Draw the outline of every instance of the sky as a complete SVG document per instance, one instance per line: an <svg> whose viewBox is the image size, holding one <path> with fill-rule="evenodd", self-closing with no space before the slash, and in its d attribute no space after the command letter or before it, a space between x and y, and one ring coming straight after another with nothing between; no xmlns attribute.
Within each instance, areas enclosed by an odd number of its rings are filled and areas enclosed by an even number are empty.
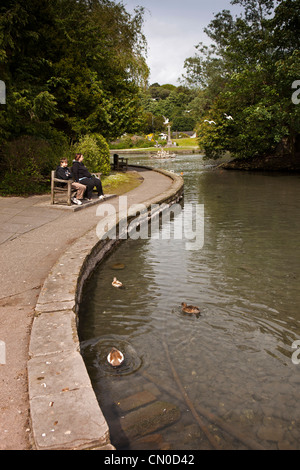
<svg viewBox="0 0 300 470"><path fill-rule="evenodd" d="M195 46L201 42L209 45L209 39L203 30L210 22L214 18L214 14L219 12L225 9L229 9L233 15L239 12L239 7L235 5L231 5L229 0L124 0L122 2L129 13L133 13L135 7L142 6L146 9L144 17L145 22L144 27L144 33L147 39L148 45L148 52L147 63L150 68L150 73L149 84L157 82L161 85L168 83L178 86L179 84L178 80L184 72L183 66L185 59L194 55L196 51Z"/></svg>

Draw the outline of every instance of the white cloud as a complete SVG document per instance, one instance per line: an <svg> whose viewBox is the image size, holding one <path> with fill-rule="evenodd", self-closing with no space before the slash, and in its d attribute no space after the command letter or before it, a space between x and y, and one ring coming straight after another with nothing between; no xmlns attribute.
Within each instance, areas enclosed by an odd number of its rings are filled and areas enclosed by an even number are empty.
<svg viewBox="0 0 300 470"><path fill-rule="evenodd" d="M203 30L213 18L214 14L227 8L237 13L237 8L234 9L230 4L230 0L142 0L124 0L125 8L130 12L138 5L145 7L145 20L144 31L148 44L148 55L147 62L151 72L149 83L159 82L160 84L171 83L178 86L178 80L184 72L183 66L185 59L195 54L195 46L200 42L209 43L209 39L206 35Z"/></svg>
<svg viewBox="0 0 300 470"><path fill-rule="evenodd" d="M164 18L152 18L147 21L144 29L146 37L148 41L148 58L147 62L151 70L150 83L157 82L161 84L170 83L179 85L177 81L184 72L184 63L185 59L195 54L195 46L201 41L207 39L201 29L196 28L188 29L185 25L186 21L180 21L174 18L170 22Z"/></svg>

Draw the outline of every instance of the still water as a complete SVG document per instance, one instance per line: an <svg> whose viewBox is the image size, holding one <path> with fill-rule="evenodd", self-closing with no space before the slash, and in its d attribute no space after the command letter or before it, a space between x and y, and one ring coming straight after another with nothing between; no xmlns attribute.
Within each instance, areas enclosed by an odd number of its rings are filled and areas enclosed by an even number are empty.
<svg viewBox="0 0 300 470"><path fill-rule="evenodd" d="M300 264L300 175L293 175L234 172L215 169L198 155L183 155L167 161L152 160L145 156L131 157L129 162L161 167L184 175L185 187L183 206L189 204L204 204L204 245L200 250L186 250L186 240L165 240L161 239L127 240L100 265L86 284L80 312L79 331L82 351L97 397L110 427L112 443L119 449L165 449L184 450L211 449L214 445L206 434L212 435L217 447L225 449L250 449L258 444L267 449L300 449L300 413L299 398L300 376L300 344L293 350L293 343L300 339ZM147 430L135 429L131 421L139 410L147 410L155 421L155 408L148 403L154 400L164 403L162 413L169 413L168 406L176 407L165 421L160 414L156 423ZM125 353L125 363L118 369L112 369L105 358L113 345ZM181 302L199 306L201 313L200 317L185 315L181 310ZM114 275L124 283L125 289L117 289L111 286ZM127 402L143 400L148 402L137 410ZM137 421L144 421L137 413Z"/></svg>

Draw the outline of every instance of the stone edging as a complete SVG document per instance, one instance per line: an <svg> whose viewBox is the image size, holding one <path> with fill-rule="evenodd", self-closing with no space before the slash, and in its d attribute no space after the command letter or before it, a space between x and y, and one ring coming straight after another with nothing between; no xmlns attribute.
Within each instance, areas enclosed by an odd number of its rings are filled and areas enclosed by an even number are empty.
<svg viewBox="0 0 300 470"><path fill-rule="evenodd" d="M114 449L110 442L109 428L100 408L92 387L81 353L77 331L77 316L84 283L99 262L118 244L121 240L98 240L95 228L86 234L84 238L77 241L63 254L53 267L41 290L35 310L35 314L30 339L28 369L30 412L32 428L32 447L37 450ZM147 207L149 217L151 204L175 203L183 196L183 181L181 177L170 172L143 167L161 173L174 179L170 189L157 196L142 203ZM128 224L137 216L128 214ZM116 225L120 224L120 218Z"/></svg>

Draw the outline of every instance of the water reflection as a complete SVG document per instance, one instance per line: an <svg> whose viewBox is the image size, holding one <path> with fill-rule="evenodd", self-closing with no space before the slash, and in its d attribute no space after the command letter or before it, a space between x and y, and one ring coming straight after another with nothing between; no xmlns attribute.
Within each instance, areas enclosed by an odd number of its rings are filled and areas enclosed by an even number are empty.
<svg viewBox="0 0 300 470"><path fill-rule="evenodd" d="M168 445L174 449L200 449L211 448L179 393L162 344L167 343L172 362L183 385L196 409L206 410L237 431L234 437L218 427L213 430L222 446L227 449L252 448L240 437L246 435L267 449L299 448L300 412L298 405L298 389L300 382L300 367L291 362L293 341L300 338L299 288L300 220L298 216L300 189L298 176L255 174L214 170L198 156L180 156L170 162L147 161L146 157L133 160L185 173L185 202L205 204L205 241L203 249L196 251L185 250L185 240L127 240L98 268L86 286L80 313L80 335L83 354L97 395L110 426L113 443L119 448L138 448L137 437L129 439L123 424L124 413L117 404L125 397L148 390L160 400L175 403L181 411L181 420L159 431L164 446ZM110 370L104 359L112 345L124 349L128 360L125 370ZM200 306L200 317L182 315L181 301ZM116 273L127 289L121 291L112 287L111 282ZM123 264L124 268L118 272L113 267L117 264Z"/></svg>

